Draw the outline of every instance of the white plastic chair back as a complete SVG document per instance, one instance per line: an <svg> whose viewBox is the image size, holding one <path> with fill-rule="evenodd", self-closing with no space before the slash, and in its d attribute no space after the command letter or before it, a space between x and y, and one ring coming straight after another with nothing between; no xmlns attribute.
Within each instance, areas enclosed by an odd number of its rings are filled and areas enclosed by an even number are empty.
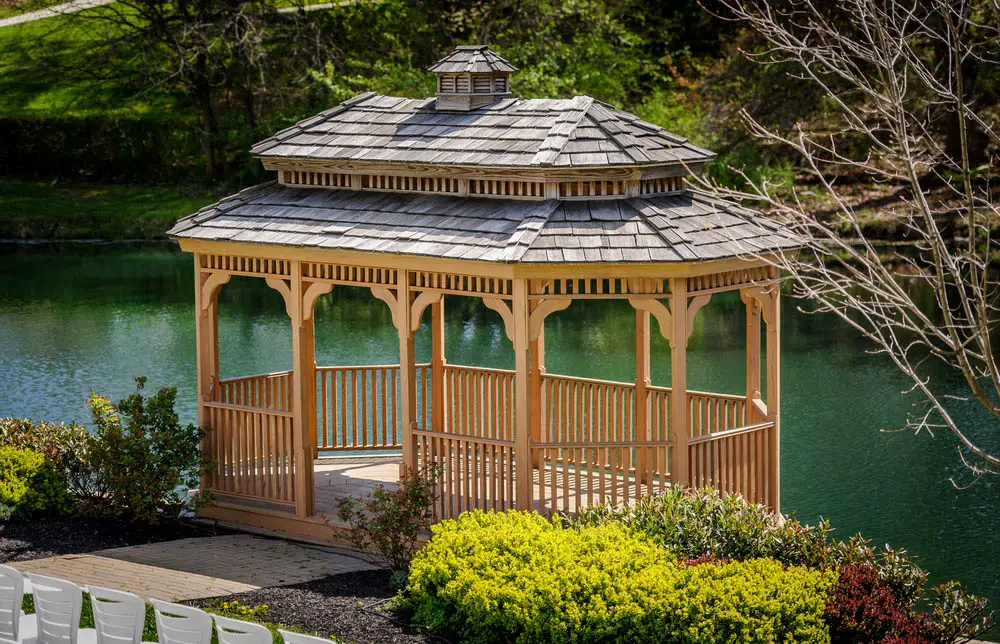
<svg viewBox="0 0 1000 644"><path fill-rule="evenodd" d="M22 574L12 567L0 565L0 643L8 644L18 642L20 635L20 622L24 585L24 580Z"/></svg>
<svg viewBox="0 0 1000 644"><path fill-rule="evenodd" d="M77 637L82 607L82 591L80 587L68 581L39 575L31 575L34 593L34 602L38 625L37 644L77 644Z"/></svg>
<svg viewBox="0 0 1000 644"><path fill-rule="evenodd" d="M285 644L331 644L332 641L328 638L323 638L321 637L286 631L279 629L278 631L282 638Z"/></svg>
<svg viewBox="0 0 1000 644"><path fill-rule="evenodd" d="M259 624L213 615L216 626L219 644L272 644L273 640L271 633L267 628Z"/></svg>
<svg viewBox="0 0 1000 644"><path fill-rule="evenodd" d="M91 586L87 588L91 598L92 611L96 632L97 644L140 644L145 621L145 601L135 594L104 588Z"/></svg>
<svg viewBox="0 0 1000 644"><path fill-rule="evenodd" d="M210 644L212 633L212 618L205 612L193 607L152 599L155 611L157 631L159 644Z"/></svg>

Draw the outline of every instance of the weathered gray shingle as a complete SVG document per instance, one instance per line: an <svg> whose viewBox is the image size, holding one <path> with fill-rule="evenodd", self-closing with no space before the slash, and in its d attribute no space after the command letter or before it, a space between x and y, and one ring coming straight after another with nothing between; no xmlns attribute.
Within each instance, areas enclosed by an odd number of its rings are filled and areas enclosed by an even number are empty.
<svg viewBox="0 0 1000 644"><path fill-rule="evenodd" d="M590 167L665 164L699 164L714 158L714 154L654 125L588 97L555 100L543 99L508 99L468 112L437 111L433 99L409 99L368 94L360 95L328 111L294 125L255 145L250 152L261 158L306 158L322 160L364 161L510 167Z"/></svg>
<svg viewBox="0 0 1000 644"><path fill-rule="evenodd" d="M759 213L691 191L673 195L616 200L570 201L526 201L433 195L294 188L272 182L249 188L179 221L167 234L177 238L242 241L268 244L524 263L587 262L701 261L799 247L798 240Z"/></svg>

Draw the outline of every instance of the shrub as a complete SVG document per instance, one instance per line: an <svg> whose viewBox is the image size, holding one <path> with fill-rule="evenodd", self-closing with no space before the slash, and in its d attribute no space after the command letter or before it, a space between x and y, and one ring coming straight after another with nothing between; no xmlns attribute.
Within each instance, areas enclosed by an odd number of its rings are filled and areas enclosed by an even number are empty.
<svg viewBox="0 0 1000 644"><path fill-rule="evenodd" d="M89 432L83 427L74 423L66 424L59 424L44 422L37 422L30 419L2 418L0 422L0 445L31 450L45 455L57 470L62 471L72 485L81 474L90 436Z"/></svg>
<svg viewBox="0 0 1000 644"><path fill-rule="evenodd" d="M672 488L662 495L645 498L628 507L597 506L584 510L574 521L575 525L588 526L618 523L645 534L659 544L685 558L697 561L705 558L744 560L767 557L789 566L806 566L819 569L843 569L851 571L846 578L853 581L859 570L871 571L879 596L867 600L889 602L901 618L883 619L888 604L866 605L874 619L890 630L881 637L902 637L904 641L918 642L932 632L938 633L936 641L949 642L960 636L973 636L989 629L993 615L984 616L986 600L964 593L956 583L936 589L932 612L922 618L914 612L918 602L926 597L927 573L916 564L905 550L875 549L860 534L841 542L827 539L831 529L826 521L812 527L774 513L763 506L752 504L737 496L722 496L710 489L694 491ZM919 636L911 634L917 622L925 625ZM878 625L871 624L872 632L878 632ZM837 631L842 625L833 629L835 642ZM841 619L832 614L829 619Z"/></svg>
<svg viewBox="0 0 1000 644"><path fill-rule="evenodd" d="M592 527L568 528L533 513L485 513L478 511L432 526L433 539L413 558L405 607L413 611L413 619L442 634L471 642L653 642L657 641L712 642L828 642L823 616L828 591L837 578L835 573L783 567L777 562L765 560L688 565L678 561L665 549L615 522Z"/></svg>
<svg viewBox="0 0 1000 644"><path fill-rule="evenodd" d="M60 514L68 513L72 508L72 499L68 493L65 480L43 454L29 450L3 446L0 450L0 505L3 509L2 514L8 519L15 516L29 517L47 513Z"/></svg>
<svg viewBox="0 0 1000 644"><path fill-rule="evenodd" d="M90 405L96 429L87 449L90 480L86 487L86 500L90 511L131 521L156 522L162 513L174 513L187 502L186 489L197 487L200 475L207 465L202 458L200 443L205 431L193 425L180 425L175 409L176 388L164 388L146 399L142 393L146 378L136 378L137 391L113 405L108 399L95 394L91 396Z"/></svg>
<svg viewBox="0 0 1000 644"><path fill-rule="evenodd" d="M396 490L390 491L380 483L371 495L359 499L348 497L340 500L338 507L338 517L352 526L349 537L353 544L361 550L373 554L395 571L403 571L408 568L411 560L418 547L420 538L428 529L432 514L431 509L435 499L437 475L435 469L423 473L419 472L405 473L400 479Z"/></svg>
<svg viewBox="0 0 1000 644"><path fill-rule="evenodd" d="M913 613L897 599L891 587L880 579L874 566L866 564L851 564L841 568L838 582L826 610L827 621L831 630L831 639L834 644L888 644L892 642L907 642L913 644L932 644L937 641L940 634L926 616Z"/></svg>

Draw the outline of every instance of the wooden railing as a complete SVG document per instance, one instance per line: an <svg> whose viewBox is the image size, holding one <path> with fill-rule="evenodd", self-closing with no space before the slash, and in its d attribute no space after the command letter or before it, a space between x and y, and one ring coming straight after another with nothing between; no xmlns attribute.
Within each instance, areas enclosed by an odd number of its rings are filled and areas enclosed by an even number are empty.
<svg viewBox="0 0 1000 644"><path fill-rule="evenodd" d="M284 411L291 411L292 389L292 371L281 371L271 373L221 380L216 387L215 401L235 405Z"/></svg>
<svg viewBox="0 0 1000 644"><path fill-rule="evenodd" d="M445 392L444 431L457 435L504 440L514 440L514 371L463 366L446 365L444 370ZM422 428L429 429L430 424L423 424Z"/></svg>
<svg viewBox="0 0 1000 644"><path fill-rule="evenodd" d="M669 483L670 443L659 441L615 441L611 442L563 443L536 443L531 446L533 460L537 465L534 478L536 508L543 513L561 512L570 514L593 504L628 504L644 497L664 491Z"/></svg>
<svg viewBox="0 0 1000 644"><path fill-rule="evenodd" d="M294 506L295 500L293 481L294 461L292 413L285 411L279 411L218 402L203 403L207 415L206 424L213 429L205 437L205 452L214 465L207 476L210 490L217 495L247 498Z"/></svg>
<svg viewBox="0 0 1000 644"><path fill-rule="evenodd" d="M690 437L697 437L746 426L751 422L747 414L746 398L741 396L694 391L688 391L689 411L689 425L691 429Z"/></svg>
<svg viewBox="0 0 1000 644"><path fill-rule="evenodd" d="M515 507L515 466L513 441L455 435L450 433L414 430L418 468L436 468L438 475L438 495L433 507L433 515L436 520L454 517L462 512L473 509L500 510Z"/></svg>
<svg viewBox="0 0 1000 644"><path fill-rule="evenodd" d="M747 426L730 429L693 438L689 442L691 484L695 487L712 487L724 493L738 493L753 503L767 504L770 500L769 473L772 466L770 454L770 441L774 440L774 421L766 421Z"/></svg>
<svg viewBox="0 0 1000 644"><path fill-rule="evenodd" d="M374 365L370 366L317 367L317 451L400 450L402 441L399 421L399 365ZM417 422L420 427L430 427L430 365L421 364L416 366Z"/></svg>

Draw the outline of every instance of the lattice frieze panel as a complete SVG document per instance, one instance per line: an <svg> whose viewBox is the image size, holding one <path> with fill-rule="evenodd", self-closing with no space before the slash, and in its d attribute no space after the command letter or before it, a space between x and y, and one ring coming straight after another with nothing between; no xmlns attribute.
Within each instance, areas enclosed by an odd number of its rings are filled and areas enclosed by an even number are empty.
<svg viewBox="0 0 1000 644"><path fill-rule="evenodd" d="M389 175L362 175L361 180L361 188L367 190L377 190L403 192L443 193L448 194L456 194L460 191L459 180L455 178L442 177L401 176Z"/></svg>
<svg viewBox="0 0 1000 644"><path fill-rule="evenodd" d="M258 276L290 276L292 272L291 261L287 260L219 254L201 254L201 268L208 270L226 271L231 273Z"/></svg>
<svg viewBox="0 0 1000 644"><path fill-rule="evenodd" d="M639 191L641 195L647 195L669 193L676 192L682 189L682 181L681 177L662 177L658 178L644 179L639 182Z"/></svg>
<svg viewBox="0 0 1000 644"><path fill-rule="evenodd" d="M582 180L580 181L567 181L559 182L559 192L560 198L572 199L580 198L608 197L612 196L619 197L626 195L626 182L622 180Z"/></svg>
<svg viewBox="0 0 1000 644"><path fill-rule="evenodd" d="M776 276L773 267L767 266L760 266L751 268L728 271L693 277L689 277L687 281L687 292L721 291L744 285L772 281Z"/></svg>
<svg viewBox="0 0 1000 644"><path fill-rule="evenodd" d="M512 280L504 278L421 271L411 271L410 276L411 288L437 290L458 294L477 295L510 296L512 292Z"/></svg>
<svg viewBox="0 0 1000 644"><path fill-rule="evenodd" d="M529 295L536 298L571 297L578 299L594 299L624 297L639 295L659 295L669 293L669 280L657 278L564 278L566 279L533 280L530 285Z"/></svg>
<svg viewBox="0 0 1000 644"><path fill-rule="evenodd" d="M282 183L295 186L325 187L338 188L351 188L351 175L344 173L288 170L282 171Z"/></svg>
<svg viewBox="0 0 1000 644"><path fill-rule="evenodd" d="M479 179L470 179L469 184L469 194L496 197L511 197L544 199L544 183L536 181L522 181Z"/></svg>
<svg viewBox="0 0 1000 644"><path fill-rule="evenodd" d="M314 281L327 281L345 284L372 285L378 285L393 286L397 284L397 270L385 268L311 262L302 262L302 278Z"/></svg>

